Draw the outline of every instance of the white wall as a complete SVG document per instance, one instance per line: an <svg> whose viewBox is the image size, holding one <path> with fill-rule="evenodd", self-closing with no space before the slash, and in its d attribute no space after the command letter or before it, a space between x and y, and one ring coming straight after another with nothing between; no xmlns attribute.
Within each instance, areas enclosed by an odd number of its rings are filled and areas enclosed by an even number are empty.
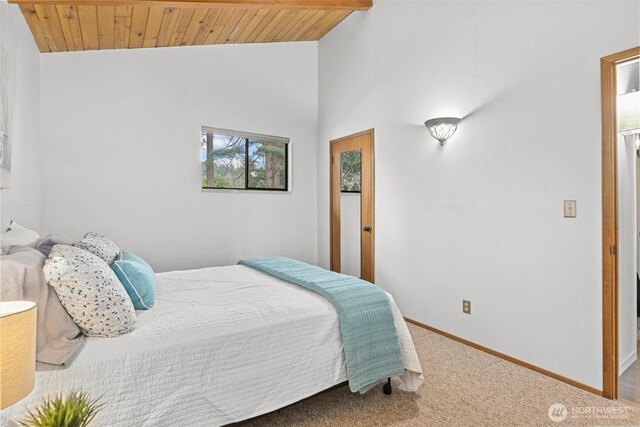
<svg viewBox="0 0 640 427"><path fill-rule="evenodd" d="M43 202L44 230L78 238L91 229L108 235L123 248L146 258L157 271L232 264L242 257L275 255L292 256L311 262L317 261L317 42L252 45L214 46L49 54L42 56L42 128L45 176ZM200 129L201 125L291 138L293 192L287 194L202 192L200 188Z"/></svg>
<svg viewBox="0 0 640 427"><path fill-rule="evenodd" d="M42 183L42 163L40 139L40 55L29 29L18 7L0 1L0 45L8 55L12 69L10 99L12 121L10 135L12 143L11 175L10 188L0 190L0 227L4 230L12 219L23 225L40 231L42 220L41 195Z"/></svg>
<svg viewBox="0 0 640 427"><path fill-rule="evenodd" d="M329 189L328 140L375 127L376 185L376 283L391 292L406 316L600 389L602 380L601 321L601 206L600 57L638 45L640 4L636 1L535 1L424 1L378 0L371 12L352 15L319 42L319 129L319 260L326 268L329 254ZM427 134L424 120L447 115L466 116L455 136L443 148ZM578 218L563 219L562 199L577 199ZM462 314L462 299L472 300L472 316Z"/></svg>
<svg viewBox="0 0 640 427"><path fill-rule="evenodd" d="M619 285L618 293L619 303L619 321L618 325L619 341L619 360L620 374L637 359L637 301L636 297L637 289L636 279L637 265L637 230L636 222L637 218L636 209L636 160L637 160L634 136L618 136L617 154L618 194L618 259L619 265L618 269Z"/></svg>

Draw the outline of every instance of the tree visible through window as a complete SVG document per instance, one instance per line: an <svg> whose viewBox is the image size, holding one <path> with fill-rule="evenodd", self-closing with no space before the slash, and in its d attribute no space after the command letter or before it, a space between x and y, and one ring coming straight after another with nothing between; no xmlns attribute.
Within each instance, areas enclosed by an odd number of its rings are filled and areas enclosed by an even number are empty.
<svg viewBox="0 0 640 427"><path fill-rule="evenodd" d="M201 143L202 147L202 188L286 191L288 187L288 139L221 130L203 127Z"/></svg>
<svg viewBox="0 0 640 427"><path fill-rule="evenodd" d="M359 193L361 190L361 153L358 151L354 151L350 152L342 152L340 158L341 180L341 192L350 192Z"/></svg>

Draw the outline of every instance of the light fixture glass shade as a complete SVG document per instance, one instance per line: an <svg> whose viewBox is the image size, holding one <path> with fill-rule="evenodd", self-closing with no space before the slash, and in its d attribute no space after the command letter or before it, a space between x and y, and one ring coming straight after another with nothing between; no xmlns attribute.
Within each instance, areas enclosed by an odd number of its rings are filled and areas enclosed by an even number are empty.
<svg viewBox="0 0 640 427"><path fill-rule="evenodd" d="M425 121L425 125L428 129L432 137L440 141L441 145L456 132L459 123L461 119L452 117L445 117L441 118L437 118Z"/></svg>
<svg viewBox="0 0 640 427"><path fill-rule="evenodd" d="M37 314L36 304L28 301L0 302L0 409L4 408L15 403L25 397L33 390L35 379L36 336Z"/></svg>

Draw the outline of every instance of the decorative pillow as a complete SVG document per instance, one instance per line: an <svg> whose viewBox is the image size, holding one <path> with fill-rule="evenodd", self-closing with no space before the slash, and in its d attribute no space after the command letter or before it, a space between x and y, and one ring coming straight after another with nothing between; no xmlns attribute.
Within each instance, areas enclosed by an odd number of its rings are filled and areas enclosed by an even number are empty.
<svg viewBox="0 0 640 427"><path fill-rule="evenodd" d="M0 241L1 249L3 254L7 253L11 246L29 246L34 248L38 242L40 238L39 234L35 231L22 226L12 220L9 227L6 232L3 232L0 237Z"/></svg>
<svg viewBox="0 0 640 427"><path fill-rule="evenodd" d="M58 236L56 235L50 234L40 240L36 247L36 249L46 256L49 255L53 247L58 244L67 245L72 245L73 243L72 241L63 237Z"/></svg>
<svg viewBox="0 0 640 427"><path fill-rule="evenodd" d="M89 252L105 261L109 265L113 264L113 263L121 251L119 247L110 239L102 235L92 232L90 232L85 235L83 239L76 244L76 246Z"/></svg>
<svg viewBox="0 0 640 427"><path fill-rule="evenodd" d="M97 336L112 337L128 333L134 329L137 322L134 308L125 290L114 273L103 260L85 250L76 247L65 245L55 245L50 254L43 269L46 280L55 290L62 304L86 336Z"/></svg>
<svg viewBox="0 0 640 427"><path fill-rule="evenodd" d="M153 306L155 299L156 282L154 271L143 259L132 253L126 252L122 252L118 258L111 267L124 287L132 302L135 309L142 310L148 310Z"/></svg>

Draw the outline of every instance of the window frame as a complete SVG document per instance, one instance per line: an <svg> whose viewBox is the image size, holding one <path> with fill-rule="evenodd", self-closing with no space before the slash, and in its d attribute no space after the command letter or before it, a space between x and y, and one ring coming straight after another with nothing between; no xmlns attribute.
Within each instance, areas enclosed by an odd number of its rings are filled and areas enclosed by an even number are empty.
<svg viewBox="0 0 640 427"><path fill-rule="evenodd" d="M245 150L244 154L245 166L245 171L244 188L216 187L207 187L201 186L201 191L248 192L258 192L263 193L267 192L286 193L291 192L290 180L289 176L291 172L290 157L291 150L290 147L291 142L290 138L232 130L205 126L201 126L201 138L203 133L210 133L216 135L239 137L245 140ZM284 183L284 188L269 188L249 187L249 144L253 141L265 142L275 142L284 144L284 157L285 163L284 168L285 172Z"/></svg>

